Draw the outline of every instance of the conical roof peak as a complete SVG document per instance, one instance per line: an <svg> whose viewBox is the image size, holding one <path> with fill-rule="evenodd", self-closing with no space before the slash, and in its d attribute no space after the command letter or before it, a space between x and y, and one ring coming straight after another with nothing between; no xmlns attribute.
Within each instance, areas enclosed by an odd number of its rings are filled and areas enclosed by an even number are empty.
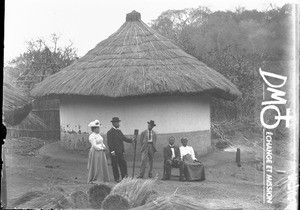
<svg viewBox="0 0 300 210"><path fill-rule="evenodd" d="M140 20L140 13L133 11L127 14L125 23L114 33L106 39L102 41L93 49L74 63L57 73L48 77L36 86L31 92L32 96L39 97L49 95L73 95L100 96L114 98L153 95L179 95L207 93L222 98L232 100L240 95L239 89L221 74L210 68L196 58L188 54L175 45L168 39L164 37Z"/></svg>
<svg viewBox="0 0 300 210"><path fill-rule="evenodd" d="M127 14L126 17L126 22L135 21L140 21L141 19L141 14L138 12L134 10L132 12Z"/></svg>

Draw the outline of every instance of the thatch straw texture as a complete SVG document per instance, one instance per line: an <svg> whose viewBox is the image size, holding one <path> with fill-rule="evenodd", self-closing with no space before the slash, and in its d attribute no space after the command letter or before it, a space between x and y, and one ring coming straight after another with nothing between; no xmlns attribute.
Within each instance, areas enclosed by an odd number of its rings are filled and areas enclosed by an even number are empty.
<svg viewBox="0 0 300 210"><path fill-rule="evenodd" d="M104 200L102 204L102 210L126 210L130 209L130 206L128 200L120 195L116 194L109 194Z"/></svg>
<svg viewBox="0 0 300 210"><path fill-rule="evenodd" d="M61 193L52 193L44 195L29 201L17 207L23 209L61 209L70 208L72 205L72 203L68 200L66 196L65 196Z"/></svg>
<svg viewBox="0 0 300 210"><path fill-rule="evenodd" d="M3 113L5 122L11 125L16 125L20 123L29 113L31 110L31 104L32 98L28 95L30 94L26 93L19 88L14 84L14 79L10 76L7 74L4 75L3 90Z"/></svg>
<svg viewBox="0 0 300 210"><path fill-rule="evenodd" d="M109 97L113 98L152 95L178 95L207 93L230 100L234 99L241 94L232 83L219 73L205 65L194 57L186 53L176 46L169 40L156 32L140 20L140 14L134 11L127 15L127 21L113 34L101 42L84 56L71 65L57 73L48 77L34 88L30 93L35 97L40 97L50 95L80 95Z"/></svg>
<svg viewBox="0 0 300 210"><path fill-rule="evenodd" d="M70 196L71 203L73 204L72 207L74 209L85 209L90 208L90 204L88 199L88 195L84 192L80 191L75 191L77 192L73 192Z"/></svg>
<svg viewBox="0 0 300 210"><path fill-rule="evenodd" d="M98 184L100 185L95 185L91 187L90 188L88 192L89 201L91 205L92 208L96 209L100 209L103 201L104 200L106 196L108 196L111 191L111 187L105 184Z"/></svg>
<svg viewBox="0 0 300 210"><path fill-rule="evenodd" d="M134 208L131 210L209 210L203 206L204 205L194 198L182 195L172 195L170 196L162 196L153 201L148 203L145 205Z"/></svg>
<svg viewBox="0 0 300 210"><path fill-rule="evenodd" d="M153 194L155 194L155 191L153 191L153 186L155 182L155 179L147 179L147 180L132 178L129 177L124 179L121 182L114 186L110 194L116 194L120 195L128 200L130 207L135 207L143 205L147 202L148 198Z"/></svg>
<svg viewBox="0 0 300 210"><path fill-rule="evenodd" d="M45 195L45 193L40 191L32 191L28 192L21 196L15 200L14 201L13 200L12 207L16 207L25 203L39 197L43 195Z"/></svg>

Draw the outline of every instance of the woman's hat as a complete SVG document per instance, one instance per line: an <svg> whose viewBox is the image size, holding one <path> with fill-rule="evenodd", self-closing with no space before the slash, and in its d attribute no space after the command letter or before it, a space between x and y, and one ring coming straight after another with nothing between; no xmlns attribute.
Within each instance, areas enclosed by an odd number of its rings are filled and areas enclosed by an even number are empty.
<svg viewBox="0 0 300 210"><path fill-rule="evenodd" d="M181 142L186 141L188 141L188 138L186 137L182 137L181 140Z"/></svg>
<svg viewBox="0 0 300 210"><path fill-rule="evenodd" d="M91 122L87 125L90 127L100 127L101 125L99 121L100 120L96 120Z"/></svg>
<svg viewBox="0 0 300 210"><path fill-rule="evenodd" d="M155 122L153 120L149 120L151 121L147 122L149 125L156 126Z"/></svg>
<svg viewBox="0 0 300 210"><path fill-rule="evenodd" d="M117 117L113 117L111 121L112 122L120 122L121 120Z"/></svg>

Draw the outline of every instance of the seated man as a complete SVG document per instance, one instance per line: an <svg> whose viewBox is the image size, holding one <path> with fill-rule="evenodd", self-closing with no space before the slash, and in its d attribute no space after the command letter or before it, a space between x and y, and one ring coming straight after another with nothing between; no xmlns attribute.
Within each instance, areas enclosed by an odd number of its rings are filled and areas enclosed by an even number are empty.
<svg viewBox="0 0 300 210"><path fill-rule="evenodd" d="M174 167L178 168L179 166L180 174L180 180L183 180L183 163L180 159L180 154L179 147L174 145L175 141L175 139L172 135L168 140L169 144L163 149L164 161L164 172L162 180L169 180L170 178L171 172L171 168Z"/></svg>
<svg viewBox="0 0 300 210"><path fill-rule="evenodd" d="M191 146L187 146L188 139L187 137L183 137L181 140L181 142L182 146L179 147L180 151L181 159L183 163L183 169L185 178L189 181L196 180L204 180L205 178L204 166L203 166L201 162L199 162L195 156L195 154L193 149Z"/></svg>

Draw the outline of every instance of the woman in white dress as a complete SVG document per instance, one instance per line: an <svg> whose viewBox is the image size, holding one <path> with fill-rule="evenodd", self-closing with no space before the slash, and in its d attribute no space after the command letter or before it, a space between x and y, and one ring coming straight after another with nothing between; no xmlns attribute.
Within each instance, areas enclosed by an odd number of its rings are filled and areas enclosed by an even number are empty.
<svg viewBox="0 0 300 210"><path fill-rule="evenodd" d="M91 127L92 132L89 137L89 141L91 144L91 148L89 154L87 170L88 168L88 183L90 183L109 182L109 175L106 157L105 151L108 150L103 142L103 137L99 134L100 132L100 121L96 120L92 122L87 126Z"/></svg>

